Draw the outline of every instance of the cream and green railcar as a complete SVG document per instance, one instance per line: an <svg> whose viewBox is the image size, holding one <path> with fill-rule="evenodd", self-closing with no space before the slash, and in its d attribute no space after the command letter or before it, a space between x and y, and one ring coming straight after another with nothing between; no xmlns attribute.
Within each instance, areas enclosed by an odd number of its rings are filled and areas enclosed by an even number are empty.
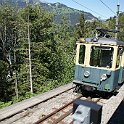
<svg viewBox="0 0 124 124"><path fill-rule="evenodd" d="M124 42L114 39L110 38L103 37L96 39L89 38L81 42L77 43L76 57L75 76L73 83L80 89L91 90L103 91L107 92L111 92L115 90L124 80Z"/></svg>

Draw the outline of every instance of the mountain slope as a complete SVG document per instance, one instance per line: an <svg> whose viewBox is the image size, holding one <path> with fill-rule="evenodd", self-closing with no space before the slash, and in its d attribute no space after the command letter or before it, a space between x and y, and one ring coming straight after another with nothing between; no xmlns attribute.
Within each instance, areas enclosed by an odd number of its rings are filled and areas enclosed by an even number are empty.
<svg viewBox="0 0 124 124"><path fill-rule="evenodd" d="M91 20L95 18L96 20L96 17L95 17L90 13L74 9L66 6L66 5L59 3L52 3L54 4L50 3L43 3L39 0L29 0L29 4L35 5L37 4L41 5L44 9L50 12L55 14L55 18L54 19L56 23L60 23L61 22L61 18L64 16L65 16L69 19L71 24L74 25L79 22L79 18L81 13L84 13L86 21L87 20ZM17 5L21 8L24 8L26 5L26 1L28 0L9 0L9 4ZM7 1L8 1L8 0L2 0L0 2L0 4L6 3L5 2Z"/></svg>
<svg viewBox="0 0 124 124"><path fill-rule="evenodd" d="M39 1L41 0L0 0L0 4L5 4L5 3L19 6L20 8L24 8L26 5L26 1L29 1L29 4L33 4L33 5L42 3Z"/></svg>
<svg viewBox="0 0 124 124"><path fill-rule="evenodd" d="M84 13L86 20L91 20L95 18L97 17L95 17L90 13L74 9L66 6L66 5L59 3L52 3L54 4L48 3L41 3L41 4L44 8L50 12L51 12L55 13L56 17L55 15L55 21L59 23L61 19L62 16L66 16L70 21L72 25L74 25L79 22L79 18L81 13Z"/></svg>

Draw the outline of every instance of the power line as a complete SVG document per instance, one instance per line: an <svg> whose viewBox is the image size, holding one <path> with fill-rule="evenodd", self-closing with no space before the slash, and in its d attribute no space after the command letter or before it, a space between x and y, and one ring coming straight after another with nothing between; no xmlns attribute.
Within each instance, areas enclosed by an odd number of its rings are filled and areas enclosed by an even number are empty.
<svg viewBox="0 0 124 124"><path fill-rule="evenodd" d="M102 4L108 8L112 13L116 14L112 9L101 0L99 0Z"/></svg>
<svg viewBox="0 0 124 124"><path fill-rule="evenodd" d="M102 15L97 12L96 12L89 8L80 3L75 0L71 0L74 2L88 10L94 13L96 13L96 14L106 18L108 17Z"/></svg>

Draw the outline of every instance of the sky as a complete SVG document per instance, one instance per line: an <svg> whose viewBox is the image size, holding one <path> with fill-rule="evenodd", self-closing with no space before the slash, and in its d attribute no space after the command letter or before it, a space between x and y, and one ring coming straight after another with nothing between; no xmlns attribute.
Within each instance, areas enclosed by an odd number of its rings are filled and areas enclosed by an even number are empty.
<svg viewBox="0 0 124 124"><path fill-rule="evenodd" d="M123 12L124 12L124 0L46 0L41 0L41 2L55 3L57 2L67 5L69 7L74 8L79 10L83 10L84 11L89 12L95 16L102 19L107 19L116 15L117 7L117 5L118 1L119 1L120 5L120 11ZM108 7L108 8L102 3L103 1ZM73 1L77 1L79 4L78 4L75 2ZM82 5L79 5L80 3ZM88 8L85 8L86 6ZM85 7L83 7L84 5Z"/></svg>

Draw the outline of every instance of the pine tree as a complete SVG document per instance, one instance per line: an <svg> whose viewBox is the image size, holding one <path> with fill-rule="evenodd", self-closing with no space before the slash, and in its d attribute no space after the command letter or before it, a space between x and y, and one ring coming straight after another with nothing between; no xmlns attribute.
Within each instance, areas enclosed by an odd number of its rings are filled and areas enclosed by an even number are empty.
<svg viewBox="0 0 124 124"><path fill-rule="evenodd" d="M85 37L85 21L84 14L82 12L79 19L79 24L77 24L77 29L76 27L77 32L77 36L78 38Z"/></svg>

